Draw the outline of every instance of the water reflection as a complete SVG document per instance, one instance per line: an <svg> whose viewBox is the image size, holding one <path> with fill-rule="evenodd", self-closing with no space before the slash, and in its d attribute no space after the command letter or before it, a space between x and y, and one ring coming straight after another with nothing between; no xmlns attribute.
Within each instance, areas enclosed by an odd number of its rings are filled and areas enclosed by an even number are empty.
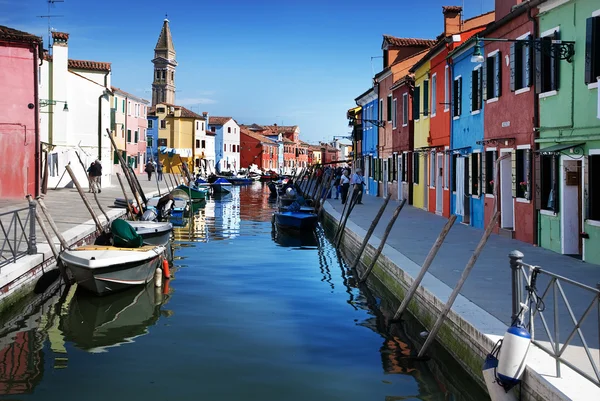
<svg viewBox="0 0 600 401"><path fill-rule="evenodd" d="M319 244L318 234L314 231L304 232L300 232L292 230L287 230L280 227L276 224L272 224L272 229L271 234L273 241L283 247L289 247L301 249L302 248L313 248L318 246Z"/></svg>

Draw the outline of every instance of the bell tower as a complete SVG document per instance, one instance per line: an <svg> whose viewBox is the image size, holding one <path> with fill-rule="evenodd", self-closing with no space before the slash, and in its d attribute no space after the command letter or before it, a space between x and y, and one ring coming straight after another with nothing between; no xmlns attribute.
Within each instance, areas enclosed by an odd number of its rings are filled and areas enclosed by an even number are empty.
<svg viewBox="0 0 600 401"><path fill-rule="evenodd" d="M154 51L154 58L152 62L154 65L154 74L152 86L152 106L161 103L166 103L175 104L175 71L177 64L175 57L176 55L169 26L169 20L165 18L159 38Z"/></svg>

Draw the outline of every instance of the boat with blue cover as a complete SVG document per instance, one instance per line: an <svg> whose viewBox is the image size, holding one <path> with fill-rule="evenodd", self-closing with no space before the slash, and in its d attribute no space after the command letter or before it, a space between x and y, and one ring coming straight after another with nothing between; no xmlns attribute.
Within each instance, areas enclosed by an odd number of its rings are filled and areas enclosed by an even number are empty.
<svg viewBox="0 0 600 401"><path fill-rule="evenodd" d="M278 212L274 213L274 219L276 224L280 227L284 228L288 228L300 230L312 230L316 227L318 223L318 219L317 214L313 213L298 212L292 211L287 211L285 212Z"/></svg>
<svg viewBox="0 0 600 401"><path fill-rule="evenodd" d="M222 178L218 178L217 180L210 184L210 185L212 189L213 193L218 193L225 194L223 193L228 193L230 192L229 188L233 185L226 179Z"/></svg>

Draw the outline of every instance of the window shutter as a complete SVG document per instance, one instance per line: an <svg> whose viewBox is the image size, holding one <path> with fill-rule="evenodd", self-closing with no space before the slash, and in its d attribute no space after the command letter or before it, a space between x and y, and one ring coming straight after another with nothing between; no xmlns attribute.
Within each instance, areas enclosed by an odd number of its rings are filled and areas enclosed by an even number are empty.
<svg viewBox="0 0 600 401"><path fill-rule="evenodd" d="M516 190L517 186L516 173L516 163L517 165L516 158L516 153L513 149L510 154L511 156L511 170L512 188L512 194L513 198L516 198Z"/></svg>
<svg viewBox="0 0 600 401"><path fill-rule="evenodd" d="M420 87L416 87L414 88L412 108L413 120L419 120L420 114Z"/></svg>
<svg viewBox="0 0 600 401"><path fill-rule="evenodd" d="M427 116L429 112L429 82L430 81L426 80L423 83L423 116Z"/></svg>
<svg viewBox="0 0 600 401"><path fill-rule="evenodd" d="M521 63L525 63L525 77L524 81L526 86L530 87L532 83L531 80L531 55L532 57L531 49L532 45L523 45L525 50L524 57L524 58ZM529 41L528 43L532 43L531 40L531 35L528 35L525 39Z"/></svg>
<svg viewBox="0 0 600 401"><path fill-rule="evenodd" d="M467 160L466 159L467 164L468 178L469 176L468 185L468 191L464 192L472 195L473 172L472 169L472 154L469 154Z"/></svg>
<svg viewBox="0 0 600 401"><path fill-rule="evenodd" d="M533 191L531 177L532 179L531 166L531 150L526 150L525 153L525 158L524 165L527 173L526 173L525 177L527 181L527 194L526 199L531 200L532 198L532 189Z"/></svg>
<svg viewBox="0 0 600 401"><path fill-rule="evenodd" d="M117 151L113 151L113 164L119 164L119 160Z"/></svg>
<svg viewBox="0 0 600 401"><path fill-rule="evenodd" d="M552 90L558 90L560 85L559 86L560 80L560 63L561 61L559 57L551 58L551 67L552 73L551 71L552 82L551 86ZM560 40L560 32L555 30L553 37L554 40ZM552 50L552 54L554 54L554 50L559 51L556 47L557 45L552 44L551 46L556 46Z"/></svg>
<svg viewBox="0 0 600 401"><path fill-rule="evenodd" d="M593 58L594 55L593 40L597 35L596 33L599 28L600 17L591 17L586 19L586 29L585 52L585 83L588 84L592 83L596 81L596 77L593 76L595 60Z"/></svg>
<svg viewBox="0 0 600 401"><path fill-rule="evenodd" d="M495 97L500 97L501 95L502 79L501 66L502 68L501 57L501 52L498 52L495 56L495 62L496 82L496 86Z"/></svg>
<svg viewBox="0 0 600 401"><path fill-rule="evenodd" d="M487 64L487 60L482 63L481 71L482 78L481 83L482 81L481 90L483 95L483 99L484 101L488 99L487 88L487 70L488 72Z"/></svg>
<svg viewBox="0 0 600 401"><path fill-rule="evenodd" d="M510 90L514 92L516 88L516 73L517 65L515 58L516 58L517 50L517 43L513 42L510 46Z"/></svg>
<svg viewBox="0 0 600 401"><path fill-rule="evenodd" d="M462 77L459 78L458 87L458 115L462 114L461 113L462 105Z"/></svg>
<svg viewBox="0 0 600 401"><path fill-rule="evenodd" d="M488 192L487 191L487 181L486 171L487 167L486 160L486 153L485 148L483 148L481 154L481 169L480 167L482 185L480 185L480 194Z"/></svg>
<svg viewBox="0 0 600 401"><path fill-rule="evenodd" d="M542 62L543 62L541 49L536 47L534 51L535 69L535 92L538 94L542 93L543 89L542 87L543 79L543 75ZM545 46L544 40L545 39L541 38L542 44L541 42L540 47Z"/></svg>
<svg viewBox="0 0 600 401"><path fill-rule="evenodd" d="M481 84L483 80L482 77L482 70L480 67L477 71L478 86L477 97L477 101L478 109L482 109L482 86Z"/></svg>
<svg viewBox="0 0 600 401"><path fill-rule="evenodd" d="M476 108L477 96L476 92L477 86L477 70L473 70L471 74L471 89L471 112L472 112L478 108Z"/></svg>

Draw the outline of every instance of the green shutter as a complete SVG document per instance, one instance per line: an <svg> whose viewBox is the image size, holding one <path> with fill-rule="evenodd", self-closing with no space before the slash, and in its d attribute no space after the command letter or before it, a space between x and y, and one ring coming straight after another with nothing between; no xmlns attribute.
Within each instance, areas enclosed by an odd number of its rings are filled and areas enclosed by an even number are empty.
<svg viewBox="0 0 600 401"><path fill-rule="evenodd" d="M117 151L113 151L113 164L119 164L119 160Z"/></svg>
<svg viewBox="0 0 600 401"><path fill-rule="evenodd" d="M139 139L139 134L137 130L134 133L134 142L137 143L138 143Z"/></svg>
<svg viewBox="0 0 600 401"><path fill-rule="evenodd" d="M516 86L519 82L517 78L517 72L519 69L519 64L516 59L516 56L520 49L520 46L516 45L518 44L514 42L510 44L510 90L514 92L516 90Z"/></svg>
<svg viewBox="0 0 600 401"><path fill-rule="evenodd" d="M425 80L423 83L423 116L427 116L429 112L429 80Z"/></svg>
<svg viewBox="0 0 600 401"><path fill-rule="evenodd" d="M127 142L129 142L130 144L131 140L131 130L127 130Z"/></svg>

